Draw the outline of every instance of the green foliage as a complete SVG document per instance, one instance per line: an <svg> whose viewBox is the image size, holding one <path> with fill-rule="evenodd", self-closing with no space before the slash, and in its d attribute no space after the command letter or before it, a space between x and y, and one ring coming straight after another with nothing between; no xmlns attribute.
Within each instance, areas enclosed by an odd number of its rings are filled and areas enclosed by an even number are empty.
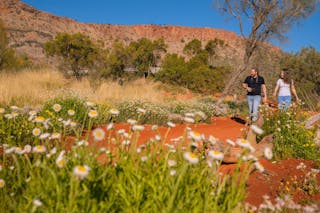
<svg viewBox="0 0 320 213"><path fill-rule="evenodd" d="M304 48L300 50L297 54L293 55L289 54L285 56L281 62L282 67L288 69L295 80L296 78L296 84L300 86L308 86L307 90L308 89L320 95L320 78L319 74L320 60L320 54L317 50L312 47Z"/></svg>
<svg viewBox="0 0 320 213"><path fill-rule="evenodd" d="M316 49L312 47L302 48L299 52L294 55L289 54L285 55L281 61L281 67L289 70L291 77L295 80L296 89L300 98L304 99L308 105L316 105L319 100L320 92L320 53ZM316 107L313 107L314 110Z"/></svg>
<svg viewBox="0 0 320 213"><path fill-rule="evenodd" d="M263 127L265 133L262 137L268 134L273 134L274 140L273 144L274 144L273 150L276 159L298 158L303 159L317 160L320 152L320 148L315 145L314 138L315 135L313 130L309 130L304 127L304 121L303 117L297 115L301 113L300 109L295 107L296 108L292 108L286 112L279 111L272 114L265 109L264 114L265 119Z"/></svg>
<svg viewBox="0 0 320 213"><path fill-rule="evenodd" d="M157 56L159 56L161 52L166 52L166 46L163 39L152 41L148 39L144 38L142 38L138 40L130 43L128 47L129 60L131 60L129 62L132 66L138 70L138 75L141 76L145 75L146 77L149 73L149 68L152 66L156 66L156 62Z"/></svg>
<svg viewBox="0 0 320 213"><path fill-rule="evenodd" d="M168 121L169 115L169 111L165 108L167 107L157 105L152 103L140 101L125 101L125 102L118 103L117 108L120 112L116 119L116 122L127 122L127 119L132 119L136 120L140 124L164 124ZM137 110L141 109L145 110L145 113L142 113Z"/></svg>
<svg viewBox="0 0 320 213"><path fill-rule="evenodd" d="M17 55L13 49L8 47L8 40L5 28L3 23L0 19L0 70L17 70L31 66L32 64L31 62L26 55Z"/></svg>
<svg viewBox="0 0 320 213"><path fill-rule="evenodd" d="M1 199L0 208L13 212L170 212L174 211L183 212L189 211L196 212L243 212L243 203L245 196L245 183L248 174L247 170L240 173L236 172L231 178L227 176L221 177L216 169L209 167L206 161L200 158L200 162L194 166L183 159L183 153L180 149L174 153L161 150L157 151L154 144L146 144L146 148L141 153L137 153L134 146L128 150L121 148L121 142L117 140L116 152L94 152L93 147L75 146L68 152L64 152L59 146L55 146L56 150L54 153L47 142L42 145L48 149L43 153L31 153L23 155L15 154L6 154L2 160L3 166L0 178L6 182L0 193ZM78 166L82 166L88 173L81 180L73 170ZM99 163L97 159L100 153L108 160L105 164ZM172 167L168 165L168 160L175 161L176 165Z"/></svg>
<svg viewBox="0 0 320 213"><path fill-rule="evenodd" d="M98 59L99 54L101 51L90 39L89 37L80 33L70 35L66 33L59 33L54 40L49 42L45 43L44 48L48 56L57 56L61 58L62 63L62 67L66 67L63 69L71 69L73 75L79 80L84 74L83 70L85 69L92 68L96 61L100 61Z"/></svg>
<svg viewBox="0 0 320 213"><path fill-rule="evenodd" d="M223 67L212 69L209 68L207 60L207 53L203 52L197 55L192 58L186 63L183 57L179 57L178 55L174 54L170 54L165 57L163 61L162 69L156 75L156 80L175 85L183 86L193 91L206 94L213 93L219 91L223 88L224 84L223 76L228 72L227 68Z"/></svg>
<svg viewBox="0 0 320 213"><path fill-rule="evenodd" d="M186 64L184 58L175 54L169 54L167 55L166 55L162 63L162 68L156 75L156 80L163 81L161 82L187 87L186 82L184 82L183 78L186 74L188 72Z"/></svg>
<svg viewBox="0 0 320 213"><path fill-rule="evenodd" d="M200 53L202 49L202 45L200 40L196 39L194 39L192 40L185 45L183 51L184 53L190 56L192 56L196 55Z"/></svg>
<svg viewBox="0 0 320 213"><path fill-rule="evenodd" d="M56 132L64 132L70 134L76 135L81 133L83 129L90 129L94 126L104 124L110 121L111 116L109 112L112 106L105 104L100 104L98 105L93 103L87 102L76 97L68 97L64 98L58 98L51 100L44 104L39 114L46 118L49 118L51 126L48 127ZM93 111L97 113L97 117L90 117L89 113Z"/></svg>
<svg viewBox="0 0 320 213"><path fill-rule="evenodd" d="M205 101L198 101L200 102L193 103L175 102L171 104L170 104L169 108L170 112L177 114L184 115L187 113L195 113L196 121L199 122L199 121L204 122L210 123L211 121L211 117L213 117L217 115L216 109L215 108L212 104Z"/></svg>

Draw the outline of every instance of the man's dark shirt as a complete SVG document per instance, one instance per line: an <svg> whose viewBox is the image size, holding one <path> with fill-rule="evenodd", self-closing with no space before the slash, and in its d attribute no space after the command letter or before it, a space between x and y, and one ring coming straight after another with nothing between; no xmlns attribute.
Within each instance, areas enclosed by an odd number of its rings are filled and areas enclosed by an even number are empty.
<svg viewBox="0 0 320 213"><path fill-rule="evenodd" d="M252 88L252 91L247 93L247 95L261 95L261 85L265 84L264 78L260 76L257 76L257 78L251 77L253 76L249 76L245 79L244 84L245 82L248 86L248 87Z"/></svg>

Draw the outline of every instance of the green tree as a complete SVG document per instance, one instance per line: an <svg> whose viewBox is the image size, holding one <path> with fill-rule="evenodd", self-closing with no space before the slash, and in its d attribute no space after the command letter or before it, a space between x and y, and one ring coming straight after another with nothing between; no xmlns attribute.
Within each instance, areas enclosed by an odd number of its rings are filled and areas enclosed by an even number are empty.
<svg viewBox="0 0 320 213"><path fill-rule="evenodd" d="M184 46L183 53L184 53L189 56L193 56L200 53L202 50L202 45L201 41L197 39L193 39Z"/></svg>
<svg viewBox="0 0 320 213"><path fill-rule="evenodd" d="M61 59L62 63L63 69L65 71L71 69L73 75L79 81L84 74L83 70L91 68L98 59L100 49L91 41L89 37L80 33L70 35L66 33L58 33L54 40L49 42L45 43L44 48L46 52L47 56L57 56Z"/></svg>
<svg viewBox="0 0 320 213"><path fill-rule="evenodd" d="M129 59L131 62L131 66L137 69L138 69L138 73L141 77L143 74L146 78L149 74L149 71L151 66L156 66L156 60L159 56L161 52L166 52L166 46L163 39L161 39L154 41L144 38L142 38L138 40L130 43L128 47Z"/></svg>
<svg viewBox="0 0 320 213"><path fill-rule="evenodd" d="M7 50L8 40L5 29L3 22L0 19L0 70L3 66L4 62L4 58Z"/></svg>
<svg viewBox="0 0 320 213"><path fill-rule="evenodd" d="M15 70L21 69L31 65L32 64L28 58L27 55L17 55L15 51L11 48L8 47L8 39L5 28L4 24L0 19L0 70L6 69Z"/></svg>
<svg viewBox="0 0 320 213"><path fill-rule="evenodd" d="M296 89L300 97L306 101L310 108L317 108L312 106L318 104L314 102L319 101L320 91L320 53L316 49L312 47L302 48L299 52L294 55L288 53L283 57L281 61L281 65L282 69L287 69L291 75L294 80L296 85Z"/></svg>
<svg viewBox="0 0 320 213"><path fill-rule="evenodd" d="M124 44L121 42L117 41L113 43L112 50L109 56L108 57L109 68L110 72L109 72L113 79L115 80L119 78L122 78L124 74L124 70L126 66L129 66L128 57L128 51Z"/></svg>
<svg viewBox="0 0 320 213"><path fill-rule="evenodd" d="M286 38L285 34L292 25L311 14L316 8L318 4L318 0L263 0L240 0L242 1L234 0L215 0L216 6L222 13L226 13L231 16L237 19L240 29L242 35L245 39L245 52L243 62L239 68L234 71L222 94L222 98L218 101L221 102L223 97L231 90L232 85L234 85L240 75L246 70L252 56L256 51L258 46L272 38L277 38L281 40ZM243 28L245 23L250 23L248 27L250 30L248 34L245 34Z"/></svg>
<svg viewBox="0 0 320 213"><path fill-rule="evenodd" d="M213 65L213 60L216 54L216 51L219 46L224 46L225 42L223 40L215 38L214 40L209 40L206 45L205 47L205 51L208 53L208 58L209 56L208 60L210 65Z"/></svg>
<svg viewBox="0 0 320 213"><path fill-rule="evenodd" d="M168 83L174 85L178 85L182 86L187 87L187 83L184 80L184 76L186 75L188 68L187 70L187 65L184 58L175 54L167 54L164 58L162 64L162 69L156 74L155 79L165 83Z"/></svg>

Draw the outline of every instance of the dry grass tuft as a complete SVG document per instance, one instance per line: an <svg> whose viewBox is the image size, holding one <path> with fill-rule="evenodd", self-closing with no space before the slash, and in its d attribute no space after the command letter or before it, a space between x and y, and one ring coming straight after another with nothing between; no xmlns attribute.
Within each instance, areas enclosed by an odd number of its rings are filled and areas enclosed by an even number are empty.
<svg viewBox="0 0 320 213"><path fill-rule="evenodd" d="M159 84L149 80L141 79L128 83L126 83L122 86L110 80L105 80L95 89L91 88L89 80L85 79L79 82L73 79L67 79L60 73L55 70L49 69L43 69L39 71L28 70L17 73L4 73L0 74L0 104L3 105L32 106L37 106L41 105L45 102L56 97L62 97L70 95L86 99L100 103L103 102L117 102L127 100L142 100L157 103L162 103L166 102L166 97L160 88Z"/></svg>

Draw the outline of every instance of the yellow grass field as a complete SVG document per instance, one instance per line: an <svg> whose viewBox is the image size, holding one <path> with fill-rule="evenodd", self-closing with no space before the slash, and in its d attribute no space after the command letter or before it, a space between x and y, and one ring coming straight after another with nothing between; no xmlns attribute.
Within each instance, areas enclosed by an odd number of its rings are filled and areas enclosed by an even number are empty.
<svg viewBox="0 0 320 213"><path fill-rule="evenodd" d="M62 74L55 70L51 69L43 69L39 71L27 70L16 73L4 73L0 74L0 104L3 105L33 106L37 106L42 104L48 100L57 97L62 97L70 95L75 96L99 103L104 102L114 102L128 100L142 100L157 103L164 103L168 97L165 94L164 90L159 89L161 85L150 80L140 79L129 83L125 83L122 87L118 83L110 80L105 80L95 89L91 88L89 80L85 78L81 81L77 81L74 79L66 79Z"/></svg>

